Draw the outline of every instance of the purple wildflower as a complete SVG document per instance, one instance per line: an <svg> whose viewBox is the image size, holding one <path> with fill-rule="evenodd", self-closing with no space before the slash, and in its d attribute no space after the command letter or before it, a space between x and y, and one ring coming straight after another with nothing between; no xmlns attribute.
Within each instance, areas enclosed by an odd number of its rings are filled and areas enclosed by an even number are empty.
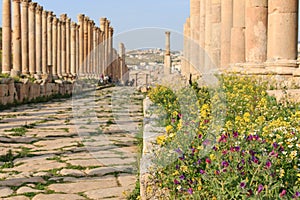
<svg viewBox="0 0 300 200"><path fill-rule="evenodd" d="M174 179L174 184L177 185L181 183L176 179Z"/></svg>
<svg viewBox="0 0 300 200"><path fill-rule="evenodd" d="M236 152L240 151L240 147L238 146L236 146L235 149Z"/></svg>
<svg viewBox="0 0 300 200"><path fill-rule="evenodd" d="M240 185L240 187L244 189L246 185L246 183L245 182L241 182Z"/></svg>
<svg viewBox="0 0 300 200"><path fill-rule="evenodd" d="M228 167L229 165L230 164L226 161L222 161L221 165L224 167Z"/></svg>
<svg viewBox="0 0 300 200"><path fill-rule="evenodd" d="M198 166L201 162L200 158L197 162Z"/></svg>
<svg viewBox="0 0 300 200"><path fill-rule="evenodd" d="M272 164L270 160L269 159L266 163L265 167L268 169L272 166Z"/></svg>
<svg viewBox="0 0 300 200"><path fill-rule="evenodd" d="M297 191L294 196L293 198L296 199L300 197L300 192Z"/></svg>
<svg viewBox="0 0 300 200"><path fill-rule="evenodd" d="M205 174L205 170L202 170L201 168L200 173L201 174Z"/></svg>
<svg viewBox="0 0 300 200"><path fill-rule="evenodd" d="M278 148L279 145L275 142L273 143L273 147L274 149Z"/></svg>
<svg viewBox="0 0 300 200"><path fill-rule="evenodd" d="M193 194L193 190L194 189L190 188L189 187L188 192L191 196Z"/></svg>
<svg viewBox="0 0 300 200"><path fill-rule="evenodd" d="M234 138L237 138L238 137L238 133L239 132L235 131L233 133Z"/></svg>
<svg viewBox="0 0 300 200"><path fill-rule="evenodd" d="M259 184L257 192L257 194L261 193L263 191L264 187L262 184Z"/></svg>
<svg viewBox="0 0 300 200"><path fill-rule="evenodd" d="M278 195L281 197L282 197L286 195L286 190L282 190L282 192Z"/></svg>
<svg viewBox="0 0 300 200"><path fill-rule="evenodd" d="M179 177L182 181L183 179L184 181L185 177L184 175L180 175Z"/></svg>

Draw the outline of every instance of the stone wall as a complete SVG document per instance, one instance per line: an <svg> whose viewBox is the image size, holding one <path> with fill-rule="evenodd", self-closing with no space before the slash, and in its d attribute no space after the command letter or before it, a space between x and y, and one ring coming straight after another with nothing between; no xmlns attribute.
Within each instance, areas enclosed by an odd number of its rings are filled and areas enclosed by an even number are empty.
<svg viewBox="0 0 300 200"><path fill-rule="evenodd" d="M40 97L50 97L54 95L59 95L57 94L63 95L72 94L73 87L73 83L68 82L56 83L34 83L27 81L21 82L17 82L15 83L14 79L8 78L4 78L6 79L0 79L0 105L5 105L17 103L21 103L31 101L36 99Z"/></svg>

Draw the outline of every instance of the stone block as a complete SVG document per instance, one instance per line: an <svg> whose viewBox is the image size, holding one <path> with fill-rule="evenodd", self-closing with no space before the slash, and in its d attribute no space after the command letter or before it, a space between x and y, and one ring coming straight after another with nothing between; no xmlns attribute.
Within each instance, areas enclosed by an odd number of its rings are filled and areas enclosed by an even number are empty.
<svg viewBox="0 0 300 200"><path fill-rule="evenodd" d="M3 97L8 96L8 85L6 84L0 84L0 97Z"/></svg>

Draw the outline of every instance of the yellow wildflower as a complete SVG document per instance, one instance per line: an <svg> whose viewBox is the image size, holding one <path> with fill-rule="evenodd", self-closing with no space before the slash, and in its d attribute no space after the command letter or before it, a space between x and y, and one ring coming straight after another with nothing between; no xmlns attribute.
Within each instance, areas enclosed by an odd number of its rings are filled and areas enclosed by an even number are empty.
<svg viewBox="0 0 300 200"><path fill-rule="evenodd" d="M165 135L160 135L162 136L159 136L156 138L157 144L162 145L165 143L166 137Z"/></svg>

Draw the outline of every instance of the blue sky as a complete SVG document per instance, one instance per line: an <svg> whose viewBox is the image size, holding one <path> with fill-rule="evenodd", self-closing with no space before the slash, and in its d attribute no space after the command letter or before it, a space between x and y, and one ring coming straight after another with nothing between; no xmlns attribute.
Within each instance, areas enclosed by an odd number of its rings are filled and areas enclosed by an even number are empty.
<svg viewBox="0 0 300 200"><path fill-rule="evenodd" d="M125 32L146 27L154 27L173 30L182 33L185 20L189 15L189 0L62 0L34 0L44 7L44 9L53 11L58 16L63 13L67 13L69 17L71 17L73 21L77 22L77 14L81 13L85 14L95 21L99 27L99 18L104 16L111 20L111 23L115 30L115 35ZM161 38L165 38L163 34Z"/></svg>

